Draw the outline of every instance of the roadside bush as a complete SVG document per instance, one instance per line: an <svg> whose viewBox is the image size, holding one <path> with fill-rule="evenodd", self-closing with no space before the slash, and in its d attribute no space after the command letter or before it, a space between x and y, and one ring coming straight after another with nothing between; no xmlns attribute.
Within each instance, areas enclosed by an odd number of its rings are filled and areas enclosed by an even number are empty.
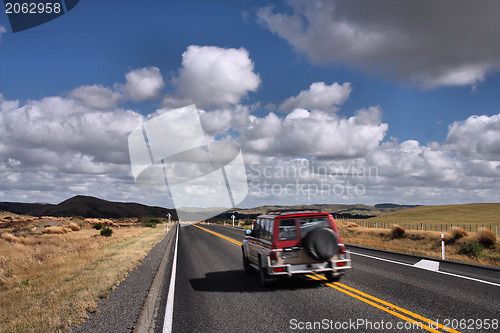
<svg viewBox="0 0 500 333"><path fill-rule="evenodd" d="M101 229L100 234L101 236L110 237L112 235L113 231L111 228L105 227Z"/></svg>
<svg viewBox="0 0 500 333"><path fill-rule="evenodd" d="M458 254L461 254L476 258L481 254L482 248L478 241L471 241L473 242L463 243L458 250Z"/></svg>
<svg viewBox="0 0 500 333"><path fill-rule="evenodd" d="M145 227L149 227L154 228L156 227L158 223L161 223L161 219L157 218L143 218L141 221L141 226Z"/></svg>
<svg viewBox="0 0 500 333"><path fill-rule="evenodd" d="M92 227L93 228L97 230L101 230L103 228L103 224L100 222L96 223L94 223Z"/></svg>
<svg viewBox="0 0 500 333"><path fill-rule="evenodd" d="M19 227L15 227L12 231L12 233L17 233L22 232L31 231L31 228L29 227L23 226L25 227L21 226L17 226Z"/></svg>
<svg viewBox="0 0 500 333"><path fill-rule="evenodd" d="M487 229L483 229L478 232L477 237L478 242L483 246L483 247L488 248L492 247L496 242L496 237L494 233Z"/></svg>
<svg viewBox="0 0 500 333"><path fill-rule="evenodd" d="M390 234L392 238L400 238L404 235L405 231L404 228L396 224L394 224L391 229Z"/></svg>
<svg viewBox="0 0 500 333"><path fill-rule="evenodd" d="M452 234L453 239L457 240L464 237L468 235L468 234L464 229L457 227L453 227L451 231L451 236Z"/></svg>

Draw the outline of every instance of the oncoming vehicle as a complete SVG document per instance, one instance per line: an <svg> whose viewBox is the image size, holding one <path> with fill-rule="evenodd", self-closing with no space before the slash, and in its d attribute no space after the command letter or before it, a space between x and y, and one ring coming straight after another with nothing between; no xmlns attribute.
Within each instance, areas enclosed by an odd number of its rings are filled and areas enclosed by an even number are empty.
<svg viewBox="0 0 500 333"><path fill-rule="evenodd" d="M287 211L285 212L271 212L265 215L258 216L252 230L246 230L246 236L242 244L243 260L243 266L246 273L251 273L254 269L259 272L260 282L264 286L278 277L290 277L294 275L321 273L330 281L338 281L347 269L351 268L351 260L339 235L333 218L330 214L317 211Z"/></svg>

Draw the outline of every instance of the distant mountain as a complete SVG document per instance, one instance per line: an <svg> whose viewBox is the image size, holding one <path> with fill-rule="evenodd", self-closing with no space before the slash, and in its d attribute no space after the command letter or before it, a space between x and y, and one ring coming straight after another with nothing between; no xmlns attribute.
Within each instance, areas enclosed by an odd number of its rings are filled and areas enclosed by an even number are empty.
<svg viewBox="0 0 500 333"><path fill-rule="evenodd" d="M231 209L211 219L213 220L222 219L229 220L233 214L238 219L247 219L245 218L255 219L258 215L265 214L270 211L297 210L319 210L323 212L331 213L335 218L354 219L366 219L375 217L384 214L400 210L416 207L415 205L401 205L386 203L373 206L358 204L346 205L348 204L319 204L305 205L283 206L270 206L270 205L252 208L242 209L237 208Z"/></svg>
<svg viewBox="0 0 500 333"><path fill-rule="evenodd" d="M31 203L9 202L0 202L0 211L5 211L17 214L20 214L33 215L32 212L35 211L43 209L49 206L55 206L50 204Z"/></svg>
<svg viewBox="0 0 500 333"><path fill-rule="evenodd" d="M8 202L0 202L0 211L6 211L18 214L25 214L35 216L57 216L64 217L79 216L91 218L110 218L150 216L155 217L165 217L169 212L175 220L178 220L176 210L150 206L134 203L113 202L89 196L78 195L56 205L52 204ZM254 218L269 211L283 210L316 209L333 214L337 218L364 219L414 207L418 205L402 205L386 203L371 206L359 204L352 205L338 204L321 204L286 206L275 206L271 205L244 209L235 208L227 210L215 207L205 208L190 207L181 209L184 213L192 217L191 220L198 220L205 216L207 211L218 210L224 212L209 220L230 219L233 214L238 219Z"/></svg>
<svg viewBox="0 0 500 333"><path fill-rule="evenodd" d="M174 220L178 218L175 209L168 209L160 207L156 207L148 206L136 203L131 203L113 202L89 196L79 195L66 200L56 205L50 204L35 204L4 202L0 202L0 210L11 212L18 214L24 214L36 216L54 216L63 217L80 216L88 218L112 218L149 216L154 217L165 217L169 212Z"/></svg>
<svg viewBox="0 0 500 333"><path fill-rule="evenodd" d="M403 205L388 203L382 203L380 204L376 204L374 207L382 209L390 209L399 210L408 208L412 208L422 206L420 205Z"/></svg>

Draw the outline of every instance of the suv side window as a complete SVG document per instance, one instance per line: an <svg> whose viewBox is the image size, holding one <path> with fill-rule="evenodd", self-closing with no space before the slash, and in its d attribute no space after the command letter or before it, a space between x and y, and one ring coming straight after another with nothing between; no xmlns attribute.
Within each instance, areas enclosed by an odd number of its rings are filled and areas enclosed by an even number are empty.
<svg viewBox="0 0 500 333"><path fill-rule="evenodd" d="M309 231L318 227L330 227L328 219L328 217L324 216L319 216L321 217L317 217L301 218L299 220L300 229L301 233L301 237L304 238L305 236Z"/></svg>
<svg viewBox="0 0 500 333"><path fill-rule="evenodd" d="M253 237L260 238L261 234L261 229L262 219L257 219L256 224L255 222L255 227L253 231Z"/></svg>
<svg viewBox="0 0 500 333"><path fill-rule="evenodd" d="M279 241L286 240L295 240L297 239L297 235L296 224L295 219L286 219L284 220L279 220Z"/></svg>
<svg viewBox="0 0 500 333"><path fill-rule="evenodd" d="M266 240L272 241L273 235L273 230L274 224L272 219L267 219L263 220L264 224L263 223L263 228L264 234L263 232L262 238Z"/></svg>

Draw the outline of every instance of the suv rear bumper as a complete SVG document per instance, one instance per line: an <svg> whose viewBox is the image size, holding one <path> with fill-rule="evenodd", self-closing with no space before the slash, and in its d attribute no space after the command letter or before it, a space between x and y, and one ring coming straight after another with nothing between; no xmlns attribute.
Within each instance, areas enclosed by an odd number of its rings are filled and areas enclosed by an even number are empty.
<svg viewBox="0 0 500 333"><path fill-rule="evenodd" d="M344 274L346 269L351 269L351 262L350 255L348 252L345 254L346 258L342 259L306 264L294 264L276 265L272 265L268 256L267 271L268 275L273 276L281 276L286 275L290 276L298 274L303 274L324 273L331 272L335 274Z"/></svg>

